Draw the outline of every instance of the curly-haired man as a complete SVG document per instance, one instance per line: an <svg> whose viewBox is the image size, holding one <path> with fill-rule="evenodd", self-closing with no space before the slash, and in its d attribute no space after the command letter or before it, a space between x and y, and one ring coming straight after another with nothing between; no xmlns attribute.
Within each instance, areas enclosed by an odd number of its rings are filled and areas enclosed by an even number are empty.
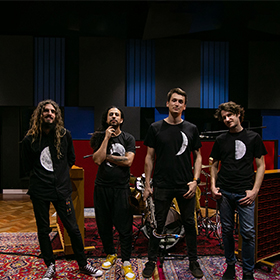
<svg viewBox="0 0 280 280"><path fill-rule="evenodd" d="M227 268L222 278L225 280L235 278L235 266L236 258L234 252L235 243L233 234L235 209L239 212L240 232L242 240L243 279L254 279L253 272L254 268L255 240L254 215L255 201L262 182L265 170L265 166L264 155L267 153L261 138L257 133L243 128L241 124L244 118L244 108L234 102L230 101L231 102L221 103L216 111L215 116L218 120L223 122L228 127L229 131L218 136L215 142L210 156L213 163L211 169L211 188L213 196L218 202L220 212L222 227L222 236L224 245ZM255 158L257 169L254 180L254 169L253 162ZM221 168L218 173L219 163L221 163Z"/></svg>
<svg viewBox="0 0 280 280"><path fill-rule="evenodd" d="M41 253L47 268L42 280L52 280L55 274L55 260L49 236L50 231L49 220L49 215L50 201L54 206L56 211L68 233L71 240L73 250L81 272L82 273L97 277L102 275L102 271L94 268L87 263L87 259L84 253L84 247L80 231L77 224L73 203L71 198L72 188L69 172L69 170L75 162L75 156L72 139L69 131L64 128L61 111L57 103L51 100L46 100L40 102L34 111L30 121L30 128L27 133L22 142L22 150L23 164L26 172L30 174L30 183L28 193L32 201L37 227L38 237L40 245Z"/></svg>

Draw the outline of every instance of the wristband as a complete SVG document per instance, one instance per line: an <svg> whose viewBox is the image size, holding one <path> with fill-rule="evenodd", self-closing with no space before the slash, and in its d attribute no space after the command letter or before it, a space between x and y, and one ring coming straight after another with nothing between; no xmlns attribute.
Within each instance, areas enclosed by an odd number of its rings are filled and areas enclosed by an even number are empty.
<svg viewBox="0 0 280 280"><path fill-rule="evenodd" d="M197 185L199 185L201 181L200 178L192 178L194 179L192 180L197 182Z"/></svg>

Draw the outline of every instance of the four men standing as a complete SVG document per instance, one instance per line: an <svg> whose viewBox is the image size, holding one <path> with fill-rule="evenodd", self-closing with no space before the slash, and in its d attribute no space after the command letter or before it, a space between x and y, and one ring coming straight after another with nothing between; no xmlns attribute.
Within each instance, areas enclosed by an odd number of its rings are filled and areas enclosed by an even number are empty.
<svg viewBox="0 0 280 280"><path fill-rule="evenodd" d="M194 277L202 279L203 273L197 260L197 245L194 215L196 190L198 186L202 163L200 151L201 144L197 127L193 124L182 119L182 113L186 109L187 95L181 88L173 88L167 95L168 118L151 124L144 142L147 147L144 170L146 179L144 194L144 200L153 194L158 235L162 233L172 200L176 197L185 231L190 270ZM222 222L222 232L227 268L222 279L233 279L235 275L235 263L233 230L234 224L234 210L238 210L240 222L240 231L242 238L243 279L253 279L255 241L254 218L254 203L263 179L265 168L264 157L266 150L260 137L257 133L244 129L241 125L245 110L233 102L220 104L215 116L229 128L228 132L217 137L210 156L214 159L211 169L211 190L218 203ZM88 264L85 255L81 236L76 220L71 195L72 190L68 171L75 162L75 155L71 135L64 127L59 107L53 100L46 100L39 103L31 118L31 127L22 143L23 161L26 171L30 173L30 182L29 193L33 204L38 230L38 237L43 258L48 268L42 280L51 280L55 273L55 262L49 237L49 206L52 201L71 239L72 244L81 272L97 277L102 275L102 271L95 269ZM93 160L99 166L94 188L94 204L98 229L107 258L102 265L102 269L110 269L118 258L113 243L113 226L115 226L120 236L122 268L126 280L134 280L135 276L130 263L132 244L132 228L133 218L129 203L130 190L129 186L130 170L135 154L135 140L133 136L121 130L124 119L123 111L116 107L110 107L103 115L101 128L94 133L90 141L93 150ZM155 267L160 239L151 234L148 251L148 260L142 273L145 278L152 277ZM256 159L257 171L253 181L254 173L253 160ZM153 190L150 184L153 170Z"/></svg>

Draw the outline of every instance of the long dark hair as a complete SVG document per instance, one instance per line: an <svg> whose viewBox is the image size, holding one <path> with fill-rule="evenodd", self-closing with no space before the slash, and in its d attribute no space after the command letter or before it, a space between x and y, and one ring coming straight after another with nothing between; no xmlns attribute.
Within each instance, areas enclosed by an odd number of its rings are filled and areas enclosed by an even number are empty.
<svg viewBox="0 0 280 280"><path fill-rule="evenodd" d="M90 146L95 150L97 150L100 146L105 136L105 131L109 126L107 122L107 118L109 110L113 108L115 108L119 110L121 114L121 117L124 121L124 115L123 111L119 108L115 106L109 106L103 113L101 119L101 126L95 131L91 137L90 142ZM123 121L120 125L120 129L122 127L123 123ZM110 140L109 143L110 145Z"/></svg>

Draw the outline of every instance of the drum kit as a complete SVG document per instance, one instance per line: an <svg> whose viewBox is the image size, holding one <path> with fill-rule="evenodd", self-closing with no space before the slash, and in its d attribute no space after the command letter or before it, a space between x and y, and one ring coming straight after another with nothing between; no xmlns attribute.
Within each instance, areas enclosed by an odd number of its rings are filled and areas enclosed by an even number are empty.
<svg viewBox="0 0 280 280"><path fill-rule="evenodd" d="M155 211L153 199L151 195L144 203L143 196L145 185L145 173L140 177L131 177L131 192L130 203L132 207L134 215L141 215L141 223L135 224L133 225L138 229L134 234L134 245L139 236L140 232L143 232L146 238L150 238L151 234L160 239L160 247L164 252L176 245L185 235L185 231L182 224L180 211L176 199L173 199L167 217L163 233L158 235L156 232L156 228ZM222 239L220 218L217 205L216 206L215 213L211 216L209 216L209 210L208 203L210 198L214 200L214 198L210 197L209 184L210 175L203 170L210 167L203 164L201 174L205 176L205 183L200 185L203 188L202 191L197 192L205 197L205 215L202 215L200 204L196 206L195 213L197 224L197 230L198 234L211 238L213 235L219 242L219 244L222 248ZM199 204L200 196L196 203Z"/></svg>
<svg viewBox="0 0 280 280"><path fill-rule="evenodd" d="M134 237L135 242L142 230L145 236L149 239L151 235L157 233L153 233L156 228L155 211L154 202L151 196L144 202L143 197L144 190L145 186L145 174L141 174L143 176L136 178L135 187L131 188L131 194L130 203L132 207L134 215L141 215L142 219L140 225L133 224L138 229ZM180 239L184 237L184 233L185 233L183 225L182 225L180 212L177 204L175 200L173 200L168 213L163 233L160 237L156 236L161 239L160 244L160 249L168 249L172 247L177 244Z"/></svg>

